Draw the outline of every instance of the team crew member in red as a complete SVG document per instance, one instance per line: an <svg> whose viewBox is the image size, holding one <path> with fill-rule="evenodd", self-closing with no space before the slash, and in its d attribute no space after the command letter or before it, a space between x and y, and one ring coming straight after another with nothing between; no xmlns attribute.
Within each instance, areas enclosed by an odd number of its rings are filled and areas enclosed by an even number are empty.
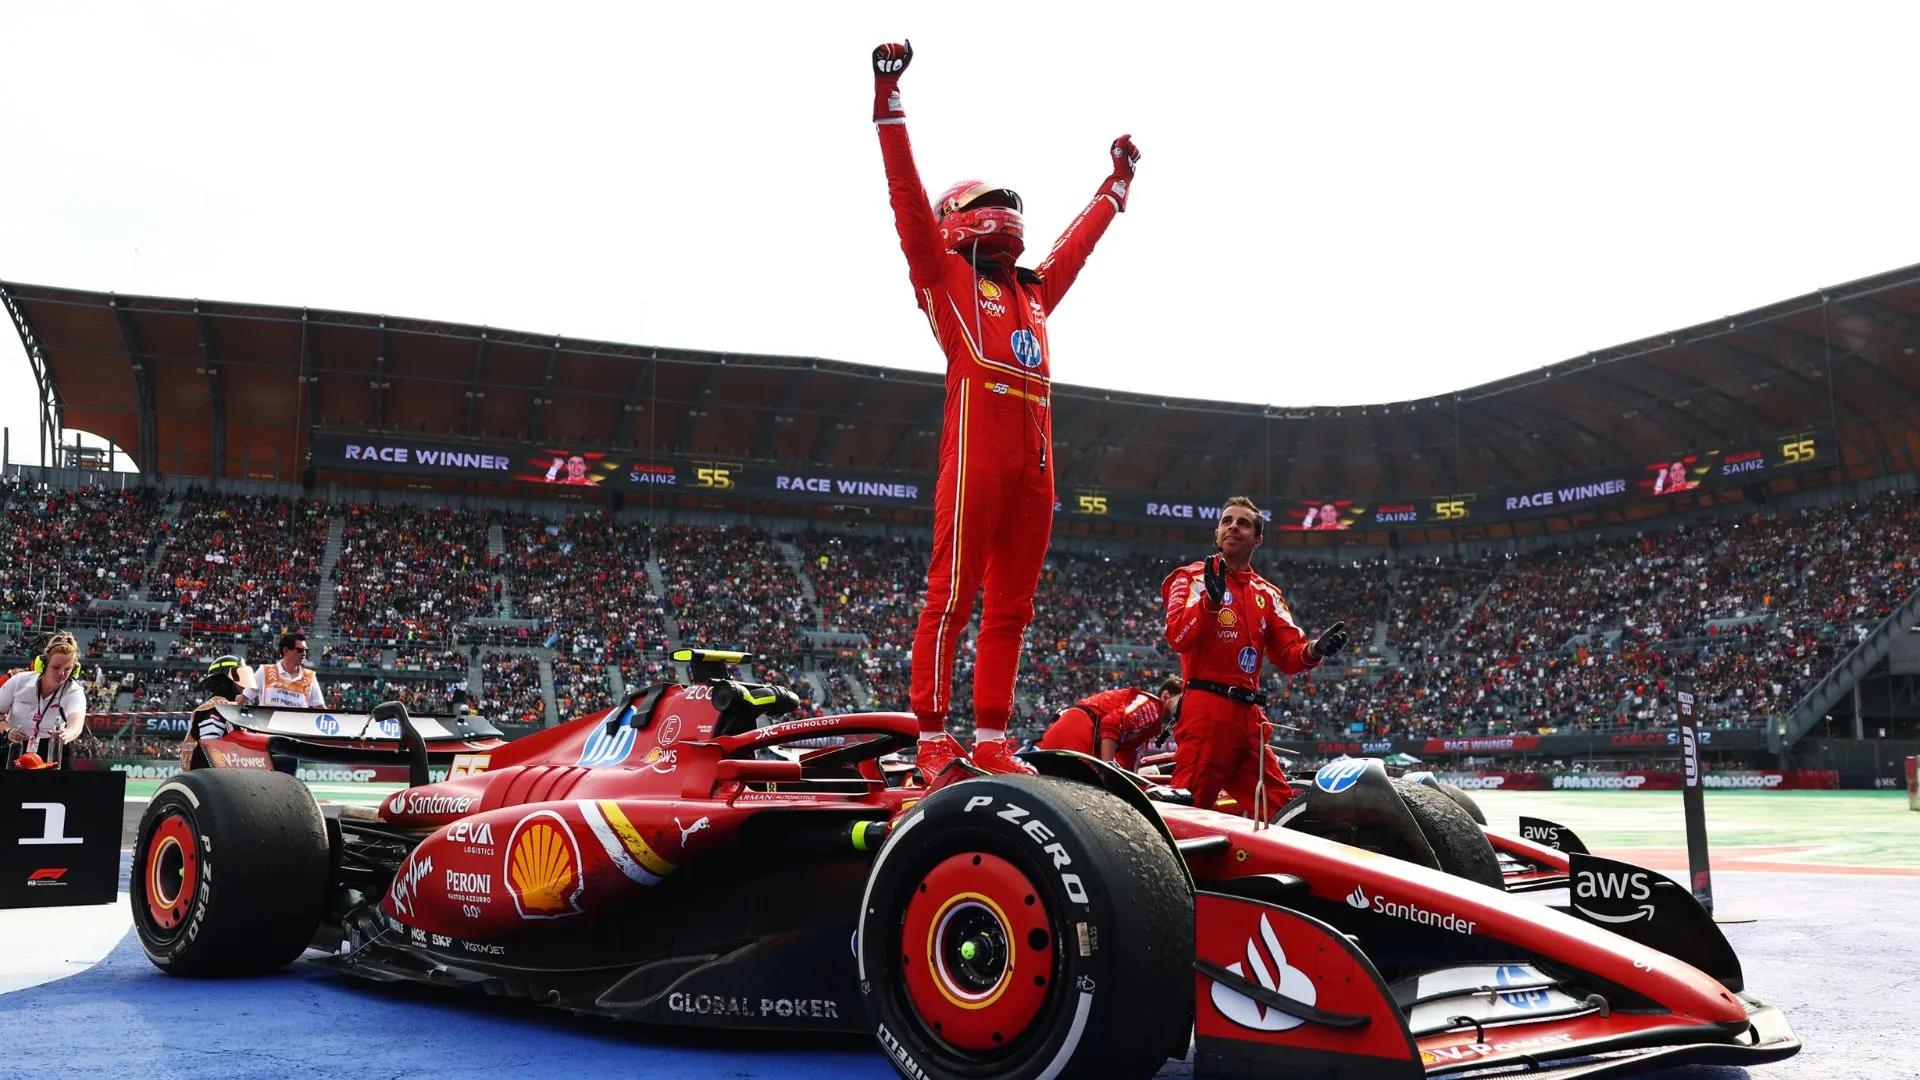
<svg viewBox="0 0 1920 1080"><path fill-rule="evenodd" d="M1175 676L1163 681L1158 694L1135 688L1119 688L1094 694L1063 711L1041 738L1040 748L1072 750L1088 754L1130 770L1137 769L1141 749L1151 741L1158 741L1168 730L1167 720L1177 711L1182 682Z"/></svg>
<svg viewBox="0 0 1920 1080"><path fill-rule="evenodd" d="M1046 324L1116 213L1123 212L1139 155L1126 135L1111 144L1111 174L1036 269L1015 265L1024 248L1021 198L1012 190L972 180L956 184L930 204L913 160L897 83L914 55L909 44L886 44L873 50L874 112L896 223L917 300L947 358L947 380L937 485L934 549L912 653L911 706L920 722L919 768L929 785L966 752L946 731L956 648L968 625L976 594L985 589L974 676L975 764L989 772L1030 772L1006 737L1020 642L1033 614L1032 603L1050 536L1055 494L1049 455L1051 443L1050 368Z"/></svg>
<svg viewBox="0 0 1920 1080"><path fill-rule="evenodd" d="M1195 807L1212 810L1224 788L1244 815L1271 819L1274 810L1293 795L1277 757L1262 737L1265 697L1258 689L1262 657L1288 675L1307 671L1341 650L1349 639L1343 622L1336 622L1311 643L1297 624L1279 590L1250 569L1250 558L1263 541L1264 518L1250 499L1237 496L1226 501L1216 529L1217 554L1176 569L1162 584L1167 642L1180 655L1186 692L1175 734L1177 744L1172 786L1190 790ZM1264 805L1256 805L1256 792L1264 776Z"/></svg>

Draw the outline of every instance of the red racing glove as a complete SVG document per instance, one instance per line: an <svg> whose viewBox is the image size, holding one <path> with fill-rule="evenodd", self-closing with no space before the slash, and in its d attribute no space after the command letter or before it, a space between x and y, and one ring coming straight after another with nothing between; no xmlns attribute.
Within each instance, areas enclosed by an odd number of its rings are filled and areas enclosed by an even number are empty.
<svg viewBox="0 0 1920 1080"><path fill-rule="evenodd" d="M1141 154L1132 142L1130 135L1123 134L1112 142L1111 151L1113 171L1102 190L1115 199L1119 213L1125 211L1129 191Z"/></svg>
<svg viewBox="0 0 1920 1080"><path fill-rule="evenodd" d="M899 121L904 119L898 88L899 77L909 66L913 56L913 51L909 42L883 44L874 48L871 55L875 81L874 122Z"/></svg>

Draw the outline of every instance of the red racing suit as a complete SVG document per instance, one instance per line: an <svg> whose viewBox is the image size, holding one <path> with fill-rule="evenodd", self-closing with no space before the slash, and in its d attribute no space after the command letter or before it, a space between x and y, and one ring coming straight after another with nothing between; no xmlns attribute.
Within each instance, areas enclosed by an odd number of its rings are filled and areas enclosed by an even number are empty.
<svg viewBox="0 0 1920 1080"><path fill-rule="evenodd" d="M1166 615L1165 639L1180 656L1185 687L1175 734L1177 744L1172 786L1191 791L1195 807L1212 810L1224 788L1243 815L1252 816L1257 778L1265 771L1267 816L1293 796L1277 757L1262 739L1263 710L1257 704L1236 701L1194 685L1196 680L1257 692L1262 657L1290 675L1318 666L1309 649L1310 643L1277 588L1250 570L1228 571L1224 602L1216 609L1207 598L1203 580L1205 561L1196 561L1174 571L1162 584Z"/></svg>
<svg viewBox="0 0 1920 1080"><path fill-rule="evenodd" d="M877 122L893 212L917 300L947 358L947 377L935 506L934 550L912 652L911 707L925 730L940 730L948 717L956 648L969 623L976 594L985 589L974 676L974 712L978 728L1005 730L1010 715L1019 646L1033 615L1032 603L1050 537L1055 498L1050 460L1051 436L1050 370L1046 320L1066 294L1119 207L1104 189L1070 225L1037 269L1012 272L944 250L935 214L916 170L905 125L897 116Z"/></svg>
<svg viewBox="0 0 1920 1080"><path fill-rule="evenodd" d="M1063 711L1043 735L1039 748L1072 750L1098 757L1100 741L1113 738L1118 744L1114 762L1129 770L1136 769L1140 750L1160 732L1165 713L1159 697L1137 689L1120 688L1095 694Z"/></svg>

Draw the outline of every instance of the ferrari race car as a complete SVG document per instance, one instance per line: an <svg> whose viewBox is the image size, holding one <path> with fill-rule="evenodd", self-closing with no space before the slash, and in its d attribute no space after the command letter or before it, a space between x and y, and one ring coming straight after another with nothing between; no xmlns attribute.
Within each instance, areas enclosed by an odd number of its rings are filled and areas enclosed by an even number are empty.
<svg viewBox="0 0 1920 1080"><path fill-rule="evenodd" d="M364 753L404 762L414 783L374 806L320 806L301 783L275 768L222 767L213 755L160 787L137 832L130 906L140 940L154 965L180 977L266 972L317 949L314 962L362 978L463 988L589 1014L669 1026L868 1032L904 1078L1142 1078L1191 1053L1195 1077L1425 1077L1504 1069L1558 1077L1615 1076L1678 1063L1761 1064L1800 1049L1780 1012L1745 992L1733 950L1689 893L1656 873L1545 842L1483 831L1455 799L1361 759L1322 768L1272 825L1182 805L1183 794L1071 752L1031 753L1039 777L978 776L933 791L888 784L878 762L914 745L915 718L891 712L789 720L794 695L727 677L739 654L688 653L689 682L649 686L612 709L464 755L446 779L432 783L426 732L446 730L391 703L355 721ZM276 754L345 753L321 728L274 715ZM233 709L234 730L259 734L260 720Z"/></svg>

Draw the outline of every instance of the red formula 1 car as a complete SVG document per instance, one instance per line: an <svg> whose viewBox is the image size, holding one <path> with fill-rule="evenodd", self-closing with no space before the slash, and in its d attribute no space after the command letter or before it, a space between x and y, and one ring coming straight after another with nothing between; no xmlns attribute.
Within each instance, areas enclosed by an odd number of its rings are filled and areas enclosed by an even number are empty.
<svg viewBox="0 0 1920 1080"><path fill-rule="evenodd" d="M876 762L914 743L914 717L888 713L780 721L797 703L788 691L728 679L729 654L693 653L690 683L651 686L617 707L493 748L458 775L430 784L427 743L397 705L383 706L415 783L373 807L320 807L296 780L272 769L195 768L161 786L138 831L131 902L139 938L155 965L180 976L269 971L317 948L316 962L358 976L471 989L581 1012L664 1025L870 1032L901 1075L912 1078L1146 1077L1191 1052L1196 1077L1424 1077L1509 1066L1537 1075L1598 1077L1693 1061L1758 1065L1799 1050L1780 1013L1744 992L1732 950L1689 893L1653 872L1502 836L1500 857L1454 800L1360 760L1322 769L1274 827L1182 805L1176 793L1076 754L1034 753L1040 777L979 777L931 793L887 784ZM1514 890L1553 888L1568 898L1560 908Z"/></svg>

